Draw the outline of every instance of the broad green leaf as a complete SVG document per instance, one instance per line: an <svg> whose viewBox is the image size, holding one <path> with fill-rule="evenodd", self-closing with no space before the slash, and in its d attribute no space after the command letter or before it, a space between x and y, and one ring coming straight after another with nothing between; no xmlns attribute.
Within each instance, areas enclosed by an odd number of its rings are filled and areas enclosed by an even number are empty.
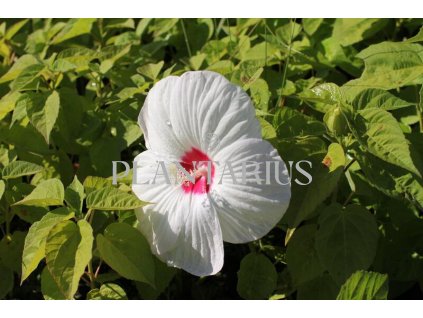
<svg viewBox="0 0 423 318"><path fill-rule="evenodd" d="M345 86L359 86L365 88L377 88L387 90L396 88L408 85L412 85L423 82L421 74L423 73L423 46L415 43L399 42L384 42L372 45L360 52L356 57L364 60L365 68L362 76L358 79L352 80L345 84Z"/></svg>
<svg viewBox="0 0 423 318"><path fill-rule="evenodd" d="M92 300L124 300L128 299L124 290L119 285L112 283L106 283L102 285L101 285L100 289L94 289L90 291L87 295L87 299Z"/></svg>
<svg viewBox="0 0 423 318"><path fill-rule="evenodd" d="M73 217L73 213L66 208L59 208L46 214L40 221L36 222L29 228L28 235L26 236L22 260L22 274L21 283L35 270L39 263L45 256L45 245L47 236L52 228L59 223L65 220L67 220Z"/></svg>
<svg viewBox="0 0 423 318"><path fill-rule="evenodd" d="M0 100L0 120L4 118L7 114L13 110L14 110L16 103L19 98L21 94L18 92L11 92L3 96Z"/></svg>
<svg viewBox="0 0 423 318"><path fill-rule="evenodd" d="M42 64L35 64L29 66L22 70L19 74L13 81L10 85L11 89L15 91L36 90L39 86L40 76L46 67Z"/></svg>
<svg viewBox="0 0 423 318"><path fill-rule="evenodd" d="M329 272L336 282L342 283L355 271L360 269L365 270L370 266L376 254L376 250L379 236L375 218L366 208L358 205L350 205L344 208L340 204L335 203L325 209L319 218L319 228L316 234L316 249L321 263Z"/></svg>
<svg viewBox="0 0 423 318"><path fill-rule="evenodd" d="M52 42L52 44L58 44L78 36L85 34L90 33L93 23L97 19L89 18L81 18L79 19L70 19L61 31L55 37Z"/></svg>
<svg viewBox="0 0 423 318"><path fill-rule="evenodd" d="M46 206L63 205L64 195L64 189L63 185L61 181L57 179L51 179L40 182L36 187L30 194L20 201L13 204L14 205L42 206L42 207Z"/></svg>
<svg viewBox="0 0 423 318"><path fill-rule="evenodd" d="M83 274L85 269L92 257L92 253L93 237L91 225L84 220L80 220L77 224L71 221L64 221L53 227L48 235L45 248L46 258L46 263L49 271L54 281L66 299L72 299L77 290L80 279Z"/></svg>
<svg viewBox="0 0 423 318"><path fill-rule="evenodd" d="M293 109L285 107L277 111L273 119L273 125L275 128L277 135L282 138L302 136L313 135L319 136L324 134L326 130L325 126L319 121L311 117L305 115Z"/></svg>
<svg viewBox="0 0 423 318"><path fill-rule="evenodd" d="M19 74L25 69L29 66L37 64L41 64L40 63L36 57L32 55L28 54L24 55L22 55L13 65L8 71L7 73L3 75L0 79L0 84L8 82L13 80L18 77Z"/></svg>
<svg viewBox="0 0 423 318"><path fill-rule="evenodd" d="M388 163L368 153L357 150L354 151L354 156L360 164L360 167L364 174L365 178L359 174L354 174L360 181L368 184L387 195L400 200L406 199L411 203L419 208L423 208L423 182L422 180L406 170L394 165Z"/></svg>
<svg viewBox="0 0 423 318"><path fill-rule="evenodd" d="M86 202L88 209L105 210L129 210L133 209L138 208L146 204L138 199L135 195L123 191L117 188L112 187L108 186L91 192L87 195Z"/></svg>
<svg viewBox="0 0 423 318"><path fill-rule="evenodd" d="M33 163L19 160L12 162L3 169L2 173L3 179L7 180L8 179L18 178L23 176L32 175L37 173L43 170L43 167Z"/></svg>
<svg viewBox="0 0 423 318"><path fill-rule="evenodd" d="M323 22L324 19L322 18L306 18L302 19L302 24L303 28L307 35L312 36L318 29Z"/></svg>
<svg viewBox="0 0 423 318"><path fill-rule="evenodd" d="M266 112L268 111L269 106L269 102L271 95L267 82L262 79L257 79L255 82L250 85L251 97L256 107Z"/></svg>
<svg viewBox="0 0 423 318"><path fill-rule="evenodd" d="M4 266L1 262L0 264L0 299L4 299L7 294L13 289L14 282L14 278L13 271Z"/></svg>
<svg viewBox="0 0 423 318"><path fill-rule="evenodd" d="M99 177L95 176L90 176L86 177L83 183L84 188L87 195L96 190L98 190L102 189L106 187L112 187L112 181L106 178Z"/></svg>
<svg viewBox="0 0 423 318"><path fill-rule="evenodd" d="M47 143L49 143L50 134L52 130L57 118L59 113L60 103L60 99L59 95L57 91L53 91L46 99L42 98L30 98L26 106L27 113L33 126L42 134Z"/></svg>
<svg viewBox="0 0 423 318"><path fill-rule="evenodd" d="M110 46L103 48L99 55L99 58L101 62L99 71L103 74L105 74L111 69L118 60L122 58L128 54L131 48L131 45L113 45L115 46Z"/></svg>
<svg viewBox="0 0 423 318"><path fill-rule="evenodd" d="M69 207L80 213L82 212L83 201L85 196L84 192L84 188L83 186L78 179L76 175L71 184L66 188L64 196L65 201Z"/></svg>
<svg viewBox="0 0 423 318"><path fill-rule="evenodd" d="M339 86L333 83L325 83L316 86L310 89L307 89L300 93L299 96L301 99L313 102L319 102L332 105L338 104L343 100L343 96L342 92L339 87Z"/></svg>
<svg viewBox="0 0 423 318"><path fill-rule="evenodd" d="M364 109L359 111L355 121L356 133L356 137L365 148L372 154L388 162L403 168L419 176L421 176L414 164L410 152L409 143L405 137L398 123L392 114L382 109L370 108L368 109Z"/></svg>
<svg viewBox="0 0 423 318"><path fill-rule="evenodd" d="M354 44L372 36L377 32L383 29L387 23L387 19L375 19L341 18L337 18L333 26L333 30L332 37L337 41L343 46L348 46Z"/></svg>
<svg viewBox="0 0 423 318"><path fill-rule="evenodd" d="M150 300L156 299L164 292L174 277L178 270L176 268L167 266L165 263L154 257L155 269L155 285L154 287L146 283L136 282L136 286L140 295L144 299L152 299Z"/></svg>
<svg viewBox="0 0 423 318"><path fill-rule="evenodd" d="M14 231L12 235L6 236L0 241L0 262L5 266L19 275L21 275L22 255L23 251L26 232L18 231Z"/></svg>
<svg viewBox="0 0 423 318"><path fill-rule="evenodd" d="M301 285L297 289L297 300L335 300L337 295L339 291L339 285L334 281L330 275L327 272L322 275L316 278Z"/></svg>
<svg viewBox="0 0 423 318"><path fill-rule="evenodd" d="M276 29L275 33L277 38L283 43L288 44L290 43L300 34L302 27L300 24L296 23L291 20L289 23L285 24L277 29Z"/></svg>
<svg viewBox="0 0 423 318"><path fill-rule="evenodd" d="M297 286L305 282L315 279L323 273L324 269L321 265L315 247L315 235L317 228L315 224L302 226L294 231L293 237L289 241L287 248L286 255L288 268L292 276L295 285Z"/></svg>
<svg viewBox="0 0 423 318"><path fill-rule="evenodd" d="M361 271L357 271L349 277L347 281L343 284L339 293L337 297L338 300L386 300L388 295L388 275L374 272Z"/></svg>
<svg viewBox="0 0 423 318"><path fill-rule="evenodd" d="M358 110L366 108L380 108L386 110L394 110L406 107L412 106L413 104L402 99L385 90L372 88L366 89L358 89L347 87L346 93L348 99L350 103L354 109Z"/></svg>
<svg viewBox="0 0 423 318"><path fill-rule="evenodd" d="M60 72L68 72L72 70L82 70L88 68L90 61L96 58L96 52L90 49L86 48L70 48L62 51L58 54L56 59L53 65L53 70Z"/></svg>
<svg viewBox="0 0 423 318"><path fill-rule="evenodd" d="M277 137L276 132L272 125L264 119L261 117L258 118L258 119L261 126L261 130L262 138L265 139L270 139L275 138Z"/></svg>
<svg viewBox="0 0 423 318"><path fill-rule="evenodd" d="M305 163L300 166L311 174L312 180L310 184L304 185L298 185L294 180L298 180L304 184L308 181L304 176L298 174L296 170L292 176L292 196L290 205L284 217L284 221L287 222L290 228L297 227L301 222L310 218L314 215L317 207L334 191L343 172L343 168L345 164L345 156L342 148L338 143L331 144L326 155L317 154L312 157L307 157L306 161L311 161L312 167ZM305 160L304 157L298 160Z"/></svg>
<svg viewBox="0 0 423 318"><path fill-rule="evenodd" d="M52 276L47 267L48 266L45 266L41 274L41 291L45 300L66 300L67 298L63 291L62 291L54 280Z"/></svg>
<svg viewBox="0 0 423 318"><path fill-rule="evenodd" d="M155 64L151 63L150 64L146 64L138 68L137 71L141 74L145 76L154 81L156 80L160 72L163 67L164 63L163 61L160 62Z"/></svg>
<svg viewBox="0 0 423 318"><path fill-rule="evenodd" d="M96 239L99 252L102 259L114 270L124 277L128 279L134 280L147 283L153 286L155 285L155 281L154 260L147 241L138 230L125 223L111 223L104 232L104 235L99 234Z"/></svg>
<svg viewBox="0 0 423 318"><path fill-rule="evenodd" d="M277 274L275 267L267 257L261 254L255 253L250 253L242 259L239 270L237 274L238 278L237 289L238 294L245 299L267 299L276 288Z"/></svg>
<svg viewBox="0 0 423 318"><path fill-rule="evenodd" d="M6 30L5 39L10 40L14 37L29 20L30 19L24 19L14 24Z"/></svg>

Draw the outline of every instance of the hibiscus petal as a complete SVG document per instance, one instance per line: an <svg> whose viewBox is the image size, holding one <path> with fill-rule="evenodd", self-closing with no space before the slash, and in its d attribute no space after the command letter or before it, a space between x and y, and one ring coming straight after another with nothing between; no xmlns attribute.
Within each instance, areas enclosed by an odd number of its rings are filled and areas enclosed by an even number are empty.
<svg viewBox="0 0 423 318"><path fill-rule="evenodd" d="M169 265L181 268L194 275L200 276L213 275L220 271L223 265L224 254L222 234L217 214L213 206L209 204L210 201L205 194L202 198L198 196L189 203L190 213L185 223L183 231L179 237L174 249L158 256Z"/></svg>
<svg viewBox="0 0 423 318"><path fill-rule="evenodd" d="M147 206L138 211L137 215L139 222L139 228L149 241L153 249L153 253L170 266L180 268L194 275L201 276L216 274L222 268L224 252L222 235L218 218L214 207L209 204L210 200L207 199L207 195L194 197L185 195L178 200L174 210L170 211L161 211L159 206ZM189 212L187 217L178 234L174 233L169 236L169 229L165 219L173 214L180 215L187 211ZM167 242L167 248L163 248L163 241ZM173 243L168 240L173 238Z"/></svg>
<svg viewBox="0 0 423 318"><path fill-rule="evenodd" d="M170 76L158 82L149 93L140 114L139 121L144 133L147 147L157 152L177 157L194 147L202 150L212 157L217 150L229 146L236 140L247 138L261 138L260 126L255 116L255 110L248 95L239 87L232 84L222 75L208 71L186 72L180 77Z"/></svg>
<svg viewBox="0 0 423 318"><path fill-rule="evenodd" d="M235 184L227 169L222 179L222 164L219 165L217 175L211 194L212 200L217 209L224 240L231 243L245 243L263 237L273 228L282 217L288 208L291 192L290 193L289 176L285 164L276 151L268 142L258 139L248 139L236 142L230 147L225 148L216 155L216 160L220 162L230 161L233 168L234 175L240 183ZM258 177L263 180L262 184L257 184L253 171L255 164L247 164L246 184L241 184L242 178L242 161L253 161L258 163ZM280 182L287 185L280 185L276 181L273 163L271 166L269 184L265 184L266 176L266 161L279 161L279 168L278 173Z"/></svg>
<svg viewBox="0 0 423 318"><path fill-rule="evenodd" d="M149 242L154 254L170 265L181 268L197 276L209 275L214 274L220 270L223 264L223 241L219 221L214 207L210 205L210 200L207 194L192 196L185 193L180 184L167 184L165 177L161 173L157 174L157 161L165 161L167 170L172 171L172 166L161 157L151 151L147 150L136 157L133 164L137 166L136 181L132 187L133 191L140 199L152 203L136 211L137 218L139 222L139 228ZM147 183L156 177L155 184Z"/></svg>
<svg viewBox="0 0 423 318"><path fill-rule="evenodd" d="M179 185L174 185L174 179L171 178L171 165L163 158L149 150L147 150L137 156L134 160L134 171L136 171L136 181L132 186L133 191L141 200L152 203L137 211L137 216L140 222L140 227L147 237L156 254L165 252L174 247L177 238L185 221L187 214L185 210L178 210L177 206L182 197L186 196ZM158 161L162 161L165 165L165 169L169 172L169 180L166 180L162 168L158 166ZM167 184L170 180L171 184ZM160 236L156 235L160 232ZM151 183L154 179L154 184Z"/></svg>

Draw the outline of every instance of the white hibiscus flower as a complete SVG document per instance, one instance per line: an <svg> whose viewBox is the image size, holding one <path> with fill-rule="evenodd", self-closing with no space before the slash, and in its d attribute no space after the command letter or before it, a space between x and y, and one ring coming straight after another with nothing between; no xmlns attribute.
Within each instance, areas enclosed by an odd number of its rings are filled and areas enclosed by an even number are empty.
<svg viewBox="0 0 423 318"><path fill-rule="evenodd" d="M222 268L224 257L223 241L233 243L244 243L261 238L273 228L285 213L290 199L289 176L285 165L275 149L266 141L262 140L260 126L250 99L244 91L217 73L206 71L186 72L181 77L169 76L155 84L148 94L139 117L139 123L144 133L147 150L135 157L136 181L133 185L133 191L140 199L152 203L137 211L139 228L148 240L154 254L171 266L181 268L190 273L199 276L216 274ZM266 161L278 162L277 177L281 184L273 177L266 183ZM175 171L174 162L178 162L189 174L182 174L180 168L170 184L164 168Z"/></svg>

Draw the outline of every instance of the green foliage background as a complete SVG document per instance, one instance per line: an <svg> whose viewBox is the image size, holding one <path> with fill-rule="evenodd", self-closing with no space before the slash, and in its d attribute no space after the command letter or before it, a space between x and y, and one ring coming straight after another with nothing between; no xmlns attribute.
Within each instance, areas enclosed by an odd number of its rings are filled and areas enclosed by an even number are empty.
<svg viewBox="0 0 423 318"><path fill-rule="evenodd" d="M423 162L421 158L423 151L423 32L421 19L218 19L0 19L0 299L197 299L375 299L422 298L423 276ZM225 245L225 266L217 276L201 278L167 267L153 256L145 239L134 227L135 221L133 210L143 204L130 192L131 177L121 179L118 187L112 187L110 178L112 160L130 161L145 148L142 135L136 121L147 92L155 82L169 75L204 69L217 71L244 88L253 99L265 138L272 142L286 162L306 159L313 162L313 183L308 186L293 185L292 203L280 224L261 240L245 245Z"/></svg>

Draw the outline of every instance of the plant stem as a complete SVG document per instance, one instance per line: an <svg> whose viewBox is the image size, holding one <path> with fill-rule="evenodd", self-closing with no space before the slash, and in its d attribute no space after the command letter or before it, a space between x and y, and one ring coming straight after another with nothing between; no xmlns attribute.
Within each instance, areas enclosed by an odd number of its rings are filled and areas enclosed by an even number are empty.
<svg viewBox="0 0 423 318"><path fill-rule="evenodd" d="M90 285L91 289L94 289L95 287L95 283L94 285L95 280L95 276L93 271L92 260L90 260L88 264L88 273L90 280Z"/></svg>
<svg viewBox="0 0 423 318"><path fill-rule="evenodd" d="M188 53L190 58L192 57L190 56L192 56L190 47L187 34L185 28L184 23L182 18L181 17L180 21L184 37Z"/></svg>
<svg viewBox="0 0 423 318"><path fill-rule="evenodd" d="M285 86L286 78L287 74L287 70L290 60L291 51L292 47L292 42L295 24L295 18L294 20L290 22L292 23L290 38L288 45L288 52L287 57L285 62L283 71L281 88L281 92L278 98L277 104L277 108L278 107L282 99L283 90Z"/></svg>

